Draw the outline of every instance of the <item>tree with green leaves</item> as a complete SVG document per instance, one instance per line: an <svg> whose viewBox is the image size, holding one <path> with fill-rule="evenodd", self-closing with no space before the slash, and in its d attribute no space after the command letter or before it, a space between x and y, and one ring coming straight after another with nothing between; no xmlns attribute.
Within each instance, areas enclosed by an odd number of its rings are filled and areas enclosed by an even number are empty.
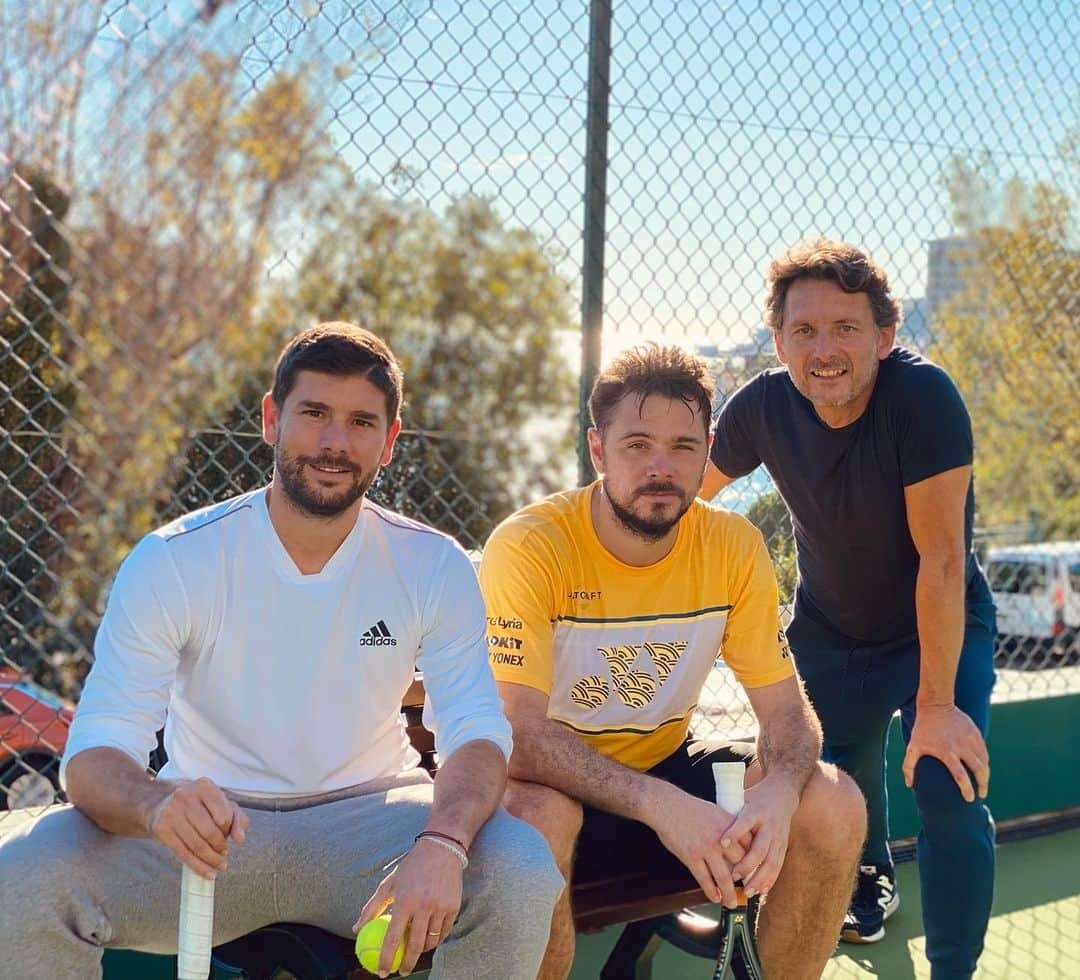
<svg viewBox="0 0 1080 980"><path fill-rule="evenodd" d="M318 320L346 319L364 324L386 340L401 360L406 380L405 428L396 460L381 479L376 492L392 506L418 516L459 537L466 546L479 546L494 525L521 504L561 485L564 461L571 458L576 385L558 343L560 333L574 329L570 285L554 270L554 262L531 232L504 224L486 199L466 196L450 204L441 215L419 203L392 200L370 189L353 187L341 199L282 302L292 311L291 326Z"/></svg>
<svg viewBox="0 0 1080 980"><path fill-rule="evenodd" d="M769 491L756 499L747 510L746 517L763 535L776 573L781 605L787 605L793 602L797 577L795 548L790 517L787 507L778 493Z"/></svg>

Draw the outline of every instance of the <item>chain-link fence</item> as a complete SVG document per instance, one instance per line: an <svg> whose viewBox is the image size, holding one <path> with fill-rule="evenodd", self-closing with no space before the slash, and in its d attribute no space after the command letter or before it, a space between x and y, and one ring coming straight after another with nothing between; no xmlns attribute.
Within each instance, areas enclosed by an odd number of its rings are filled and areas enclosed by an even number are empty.
<svg viewBox="0 0 1080 980"><path fill-rule="evenodd" d="M1042 544L1080 539L1080 240L1080 31L1075 4L774 3L316 2L27 0L2 5L0 192L0 473L0 664L0 776L13 804L50 798L64 726L49 695L37 700L26 680L73 701L90 662L93 634L114 569L135 540L166 518L265 481L271 456L260 438L257 407L282 338L314 319L358 319L385 335L406 366L406 435L375 496L479 548L496 522L525 501L574 481L574 420L583 324L587 373L594 367L602 323L604 353L662 335L710 358L723 396L775 359L760 313L767 261L792 242L821 232L860 244L888 269L906 310L900 341L947 366L969 402L977 435L978 544L988 562L1001 616L999 700L1080 691L1080 546ZM786 593L794 579L790 525L762 472L725 490L722 504L746 512L765 531ZM704 720L724 730L745 728L750 717L721 669L702 702Z"/></svg>

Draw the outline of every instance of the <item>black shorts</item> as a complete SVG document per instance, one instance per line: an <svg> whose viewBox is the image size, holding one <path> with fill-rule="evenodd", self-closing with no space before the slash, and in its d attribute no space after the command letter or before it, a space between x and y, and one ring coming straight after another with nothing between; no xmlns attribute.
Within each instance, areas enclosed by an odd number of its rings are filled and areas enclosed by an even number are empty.
<svg viewBox="0 0 1080 980"><path fill-rule="evenodd" d="M574 873L591 879L617 873L626 867L628 857L640 853L657 854L657 872L678 871L683 864L660 843L654 831L645 824L584 805L583 825L578 839ZM755 745L752 741L708 742L688 739L680 748L648 771L649 775L669 782L689 793L710 802L715 802L715 785L711 766L713 762L743 761L748 766L755 756Z"/></svg>

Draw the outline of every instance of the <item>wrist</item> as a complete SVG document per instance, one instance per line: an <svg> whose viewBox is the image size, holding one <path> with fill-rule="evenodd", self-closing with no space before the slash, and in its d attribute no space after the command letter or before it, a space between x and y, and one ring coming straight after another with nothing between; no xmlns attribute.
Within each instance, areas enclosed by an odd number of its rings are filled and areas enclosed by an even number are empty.
<svg viewBox="0 0 1080 980"><path fill-rule="evenodd" d="M441 837L455 844L467 853L471 848L475 834L467 832L462 828L457 820L449 819L436 819L428 823L417 836L426 835Z"/></svg>
<svg viewBox="0 0 1080 980"><path fill-rule="evenodd" d="M785 773L779 772L774 772L766 775L760 784L771 789L785 798L789 809L793 814L798 805L801 797L801 786L792 778Z"/></svg>
<svg viewBox="0 0 1080 980"><path fill-rule="evenodd" d="M939 708L946 709L955 707L955 702L952 696L941 695L928 692L924 694L920 692L916 696L916 709L930 709Z"/></svg>
<svg viewBox="0 0 1080 980"><path fill-rule="evenodd" d="M665 780L645 776L640 793L636 794L635 801L626 816L643 823L655 830L662 824L665 816L678 811L678 802L676 794L683 795L683 791Z"/></svg>
<svg viewBox="0 0 1080 980"><path fill-rule="evenodd" d="M135 803L138 825L142 831L142 835L148 838L152 838L156 822L163 806L176 787L175 783L170 780L161 780L153 779L138 796Z"/></svg>
<svg viewBox="0 0 1080 980"><path fill-rule="evenodd" d="M462 870L468 867L469 861L466 846L454 836L431 830L424 830L414 838L414 844L426 843L438 848L447 853L452 854L457 858Z"/></svg>

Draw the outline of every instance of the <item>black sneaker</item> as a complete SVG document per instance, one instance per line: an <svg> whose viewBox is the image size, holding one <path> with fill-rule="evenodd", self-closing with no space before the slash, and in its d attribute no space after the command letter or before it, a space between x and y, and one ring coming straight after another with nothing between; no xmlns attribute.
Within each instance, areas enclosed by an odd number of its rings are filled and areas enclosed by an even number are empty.
<svg viewBox="0 0 1080 980"><path fill-rule="evenodd" d="M891 865L870 865L859 866L855 890L849 910L845 917L840 937L842 941L853 943L872 943L881 940L885 936L884 921L894 913L899 905L899 895L896 889L895 872Z"/></svg>

